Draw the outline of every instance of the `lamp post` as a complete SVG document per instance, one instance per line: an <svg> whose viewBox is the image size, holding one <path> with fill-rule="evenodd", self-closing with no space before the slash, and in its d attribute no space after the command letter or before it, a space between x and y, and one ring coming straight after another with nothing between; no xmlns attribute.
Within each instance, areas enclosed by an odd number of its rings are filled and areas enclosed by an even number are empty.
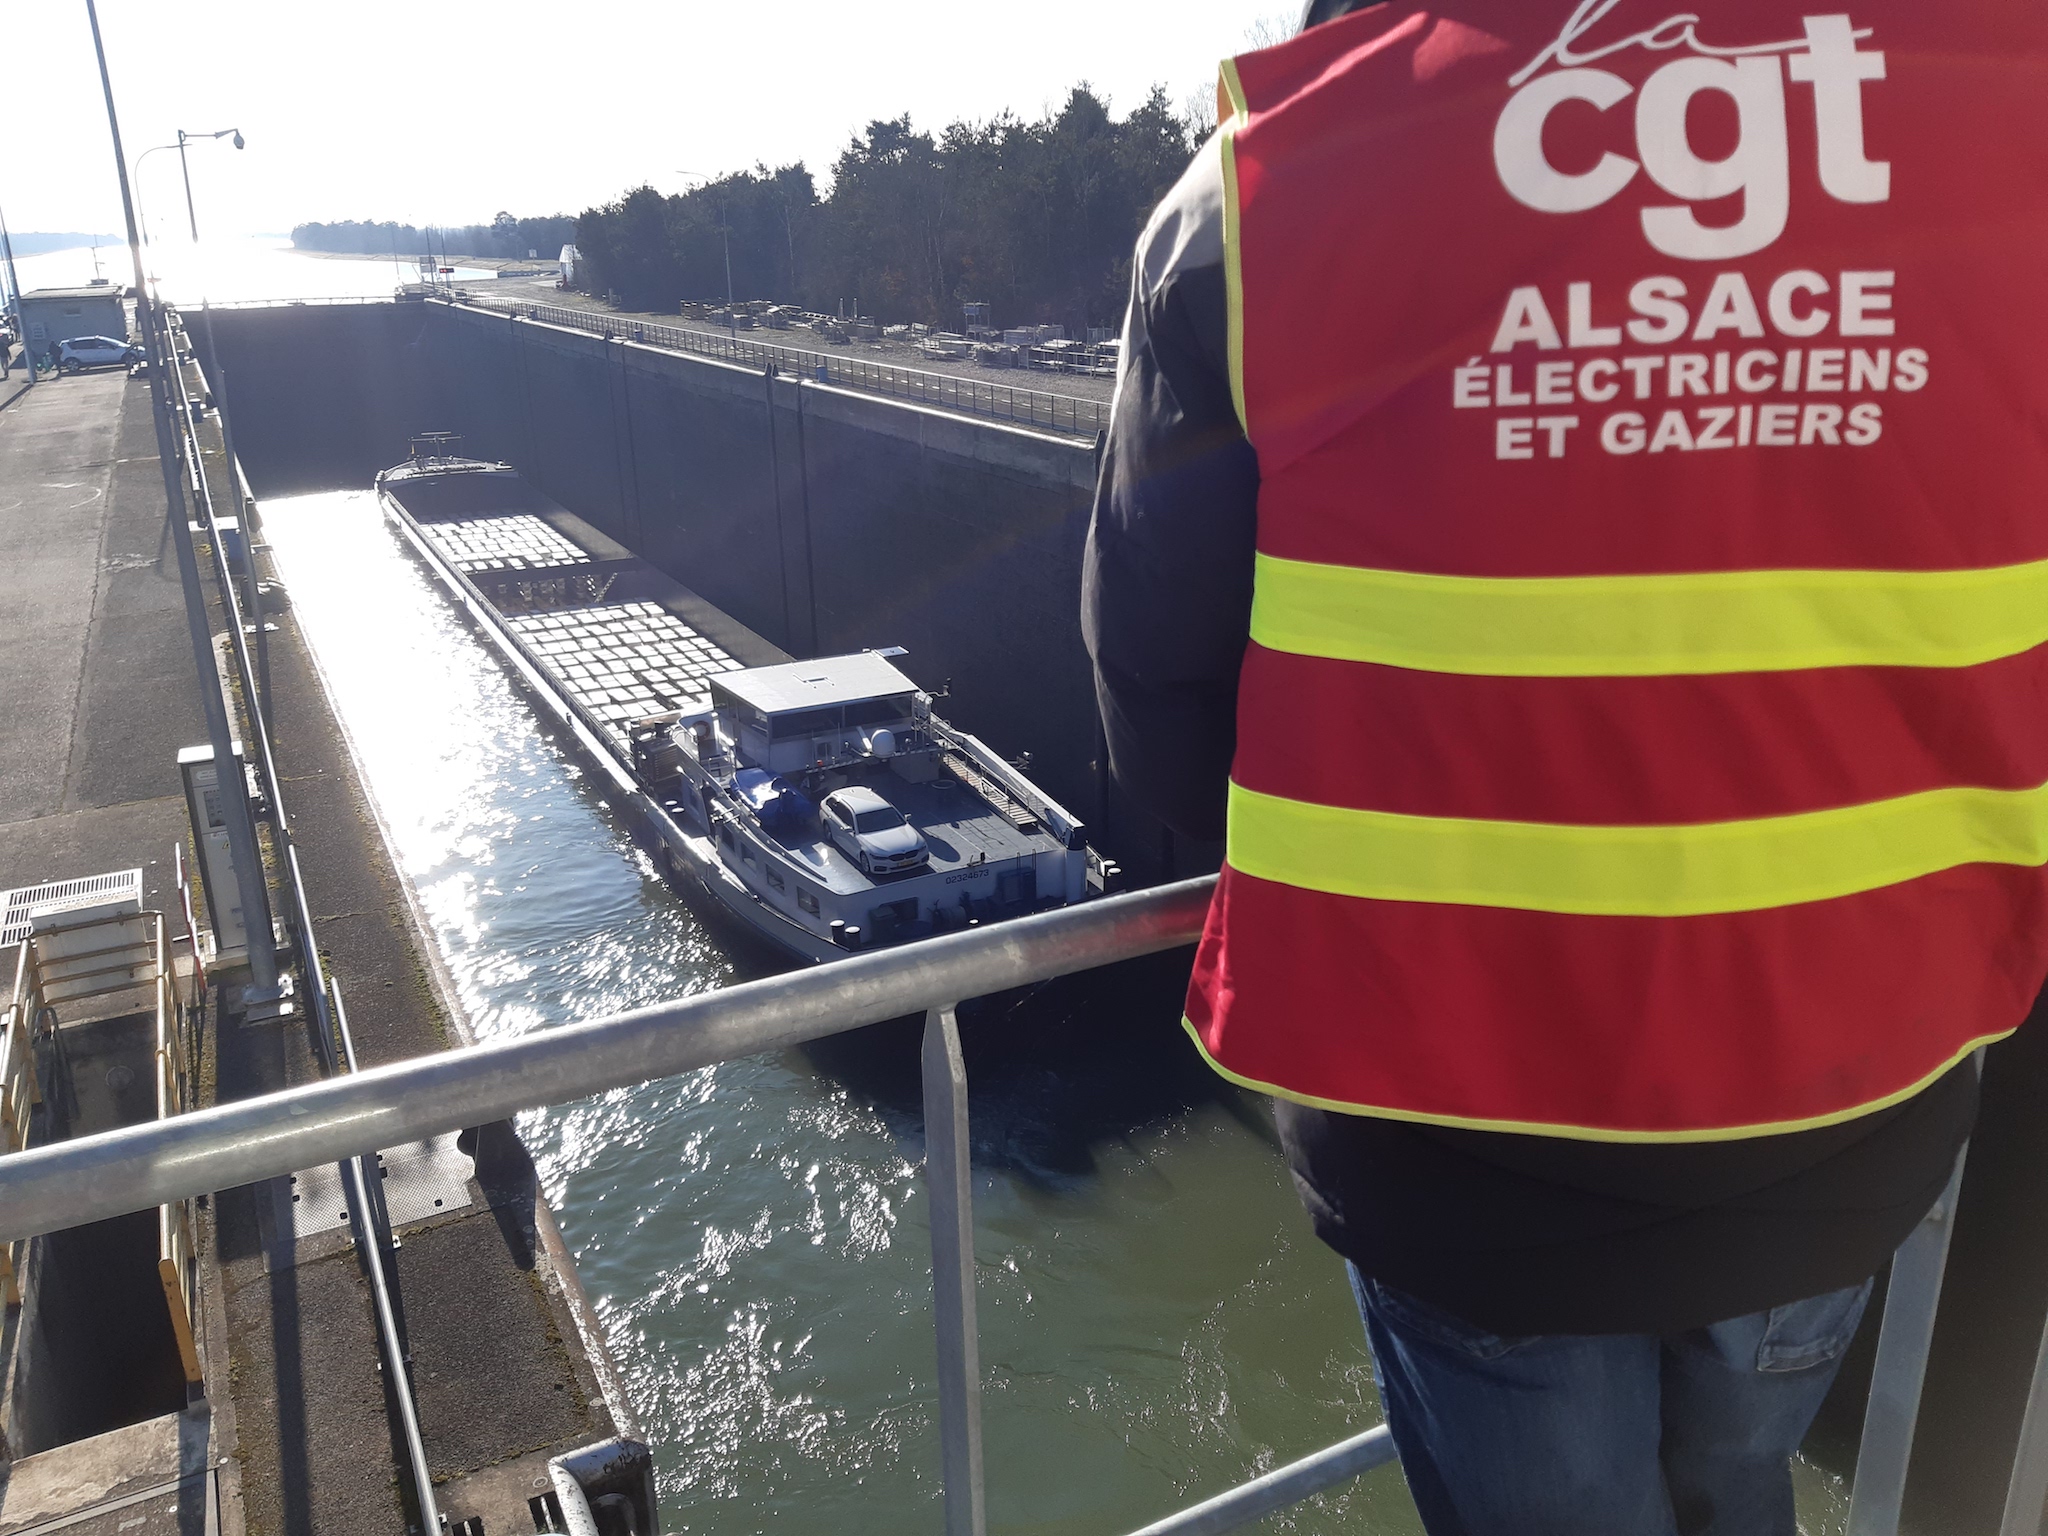
<svg viewBox="0 0 2048 1536"><path fill-rule="evenodd" d="M238 129L231 128L208 133L191 134L181 129L177 130L177 140L188 210L188 219L192 241L196 246L198 239L186 149L188 143L208 139L217 140L231 136L234 149L239 150L245 149L245 139Z"/></svg>
<svg viewBox="0 0 2048 1536"><path fill-rule="evenodd" d="M725 272L727 281L727 311L730 336L736 344L736 317L734 311L734 295L730 255L729 226L729 203L721 198L721 217L720 230L723 242ZM707 183L711 179L702 173L680 171L676 173Z"/></svg>
<svg viewBox="0 0 2048 1536"><path fill-rule="evenodd" d="M186 152L190 143L231 138L234 148L240 150L246 148L246 141L238 129L231 128L208 133L190 133L179 128L175 142L152 146L137 156L133 172L138 208L138 217L143 226L144 239L147 243L146 214L141 212L140 171L142 164L150 154L175 149L179 154L183 184L188 210L188 223L192 244L198 243L194 203L189 174L189 162Z"/></svg>
<svg viewBox="0 0 2048 1536"><path fill-rule="evenodd" d="M783 207L789 263L790 302L794 305L798 302L798 292L790 204L785 194Z"/></svg>
<svg viewBox="0 0 2048 1536"><path fill-rule="evenodd" d="M4 255L9 295L9 305L15 317L15 329L23 350L23 358L28 376L28 387L33 387L35 380L35 368L33 358L29 351L25 315L20 300L21 292L4 215L0 213L0 255ZM0 374L5 374L8 365L4 347L0 347Z"/></svg>
<svg viewBox="0 0 2048 1536"><path fill-rule="evenodd" d="M189 163L186 153L188 143L231 138L234 149L243 150L247 143L238 128L230 128L208 133L191 133L179 128L175 143L153 146L141 153L135 163L135 179L139 196L141 164L149 154L161 150L176 149L179 155L184 189L188 211L188 223L192 244L196 247L199 240L196 224L196 213L189 175ZM202 312L206 336L208 381L213 390L215 407L220 412L227 449L232 460L232 439L224 405L224 393L214 342L209 303L206 295L202 292ZM143 239L147 242L146 219Z"/></svg>
<svg viewBox="0 0 2048 1536"><path fill-rule="evenodd" d="M259 696L250 705L267 719L270 706L267 637L255 556L255 530L248 525L248 510L240 495L232 426L227 404L226 378L218 359L208 296L202 292L202 316L206 355L204 374L220 424L238 521L243 525L244 545L248 552L246 578L249 611L254 629L260 681ZM187 152L187 144L230 138L236 151L246 148L246 140L237 127L205 133L177 130L175 143L152 146L137 157L135 173L139 201L140 167L149 154L162 150L177 149L188 211L188 226L193 247L199 243Z"/></svg>

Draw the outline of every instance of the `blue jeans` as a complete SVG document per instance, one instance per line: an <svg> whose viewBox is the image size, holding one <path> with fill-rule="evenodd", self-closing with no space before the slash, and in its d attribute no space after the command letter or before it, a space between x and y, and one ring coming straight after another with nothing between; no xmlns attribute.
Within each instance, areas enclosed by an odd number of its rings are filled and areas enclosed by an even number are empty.
<svg viewBox="0 0 2048 1536"><path fill-rule="evenodd" d="M1869 1298L1871 1282L1682 1334L1500 1337L1363 1276L1351 1265L1351 1281L1363 1315L1382 1401L1412 1495L1431 1536L1797 1536L1789 1463L1829 1388Z"/></svg>

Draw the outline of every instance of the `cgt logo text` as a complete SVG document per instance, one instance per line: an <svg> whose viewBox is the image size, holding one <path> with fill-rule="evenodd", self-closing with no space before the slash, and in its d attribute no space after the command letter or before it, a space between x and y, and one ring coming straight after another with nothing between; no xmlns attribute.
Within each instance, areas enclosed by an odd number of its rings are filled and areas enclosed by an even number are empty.
<svg viewBox="0 0 2048 1536"><path fill-rule="evenodd" d="M1854 29L1847 14L1805 16L1800 39L1728 45L1701 40L1698 15L1678 14L1646 30L1600 43L1591 36L1622 0L1582 0L1560 34L1508 81L1515 90L1496 122L1492 152L1501 183L1516 200L1537 211L1564 215L1599 207L1622 193L1640 174L1679 203L1650 202L1639 213L1647 243L1670 257L1701 261L1730 259L1763 250L1784 231L1791 203L1786 81L1811 88L1820 184L1828 196L1846 203L1878 203L1890 198L1890 165L1865 154L1862 85L1885 78L1885 54L1858 48L1871 29ZM1542 138L1553 113L1564 110L1607 112L1634 94L1634 157L1610 149L1587 171L1561 171L1547 158ZM1733 102L1739 127L1736 146L1726 158L1707 161L1694 152L1687 129L1687 111L1696 97L1713 91ZM1590 64L1635 50L1688 53L1654 70L1638 89L1619 75ZM1743 196L1742 216L1733 224L1703 225L1690 205L1737 195Z"/></svg>

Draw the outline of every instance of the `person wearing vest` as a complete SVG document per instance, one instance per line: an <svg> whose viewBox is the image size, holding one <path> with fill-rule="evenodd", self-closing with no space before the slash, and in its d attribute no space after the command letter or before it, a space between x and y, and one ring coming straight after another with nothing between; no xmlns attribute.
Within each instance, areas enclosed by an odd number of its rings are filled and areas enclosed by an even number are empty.
<svg viewBox="0 0 2048 1536"><path fill-rule="evenodd" d="M1432 1536L1793 1532L1792 1456L1859 1323L1874 1275L1948 1184L1976 1111L1976 1053L2021 1025L2048 974L2048 15L2037 0L1860 0L1844 9L1711 0L1679 13L1650 0L1318 1L1296 38L1224 64L1218 128L1139 241L1121 374L1087 549L1083 615L1117 787L1183 838L1222 841L1222 872L1186 1000L1187 1032L1219 1073L1274 1098L1283 1147L1318 1234L1348 1262L1404 1471Z"/></svg>

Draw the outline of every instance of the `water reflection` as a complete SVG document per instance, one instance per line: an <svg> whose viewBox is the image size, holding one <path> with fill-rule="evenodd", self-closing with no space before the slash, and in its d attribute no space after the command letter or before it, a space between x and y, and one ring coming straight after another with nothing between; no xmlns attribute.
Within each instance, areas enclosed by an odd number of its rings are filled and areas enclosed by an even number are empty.
<svg viewBox="0 0 2048 1536"><path fill-rule="evenodd" d="M989 1007L963 1021L973 1095L977 1261L991 1529L1062 1536L1127 1529L1379 1420L1366 1353L1337 1264L1312 1239L1273 1148L1265 1112L1202 1069L1178 1030L1172 956L1092 980L1053 983L1024 1005ZM658 1457L667 1530L733 1533L802 1526L865 1536L938 1526L938 1452L914 1024L892 1025L524 1116L522 1128ZM729 982L734 966L677 900L383 527L366 492L268 502L266 528L379 806L478 1033L521 1032ZM1274 1520L1268 1530L1375 1536L1419 1531L1398 1474L1389 1469Z"/></svg>

